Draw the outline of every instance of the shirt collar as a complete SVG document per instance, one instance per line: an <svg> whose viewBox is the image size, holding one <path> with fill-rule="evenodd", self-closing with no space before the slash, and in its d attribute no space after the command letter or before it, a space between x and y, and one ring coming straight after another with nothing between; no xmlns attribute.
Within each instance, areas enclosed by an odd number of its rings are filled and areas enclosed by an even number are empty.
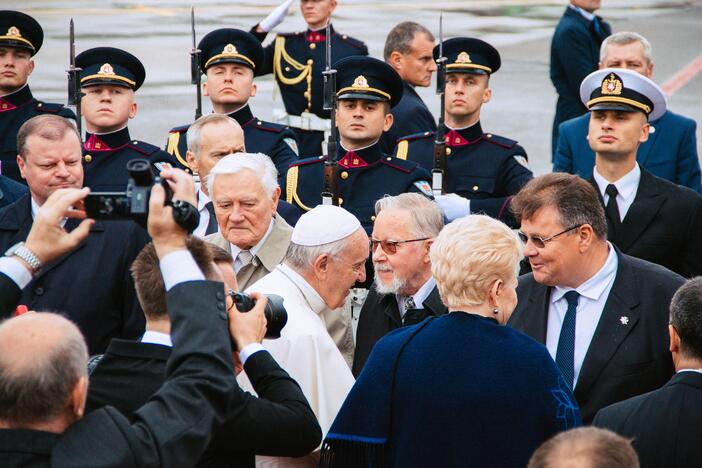
<svg viewBox="0 0 702 468"><path fill-rule="evenodd" d="M249 248L249 252L255 257L259 251L260 251L267 239L270 235L273 229L274 223L274 219L271 219L268 229L264 235L259 242L250 249ZM235 259L242 250L242 249L234 244L230 243L231 248L230 248L232 256Z"/></svg>
<svg viewBox="0 0 702 468"><path fill-rule="evenodd" d="M702 369L696 368L685 368L677 371L676 373L687 372L694 372L702 374Z"/></svg>
<svg viewBox="0 0 702 468"><path fill-rule="evenodd" d="M590 21L594 19L596 15L585 10L579 7L573 6L575 5L570 4L569 7L577 12L581 15L586 19Z"/></svg>
<svg viewBox="0 0 702 468"><path fill-rule="evenodd" d="M198 205L197 207L199 212L201 212L206 209L205 205L211 201L210 197L203 192L200 185L200 187L198 190Z"/></svg>
<svg viewBox="0 0 702 468"><path fill-rule="evenodd" d="M635 197L639 184L641 176L641 170L638 164L635 164L633 169L622 177L613 183L617 189L618 195L622 197L623 200L627 201L634 197ZM611 182L607 181L598 171L596 165L593 170L593 177L596 182L602 198L604 199L606 188Z"/></svg>
<svg viewBox="0 0 702 468"><path fill-rule="evenodd" d="M141 343L147 343L161 345L169 347L173 346L172 344L171 335L163 333L154 331L146 330L141 339Z"/></svg>
<svg viewBox="0 0 702 468"><path fill-rule="evenodd" d="M608 256L604 264L597 273L574 290L582 296L594 301L598 300L616 276L618 265L618 260L616 252L611 243L607 242L609 251ZM551 297L551 302L554 303L561 299L565 294L573 289L559 286L555 286L554 291Z"/></svg>
<svg viewBox="0 0 702 468"><path fill-rule="evenodd" d="M421 306L427 298L436 285L435 279L431 276L424 284L413 296L414 303L417 307L421 307Z"/></svg>
<svg viewBox="0 0 702 468"><path fill-rule="evenodd" d="M291 280L300 290L308 303L314 312L319 315L326 310L329 310L329 308L317 291L298 273L283 262L276 267L279 271Z"/></svg>

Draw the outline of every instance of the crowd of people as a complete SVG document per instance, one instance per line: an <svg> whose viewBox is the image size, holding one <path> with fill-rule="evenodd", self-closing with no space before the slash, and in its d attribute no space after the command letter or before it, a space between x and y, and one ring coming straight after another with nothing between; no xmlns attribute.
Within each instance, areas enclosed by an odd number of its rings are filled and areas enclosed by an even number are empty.
<svg viewBox="0 0 702 468"><path fill-rule="evenodd" d="M652 44L636 32L616 32L596 13L600 0L571 0L555 31L551 51L551 78L559 96L553 132L553 173L534 177L525 150L517 141L483 131L479 112L492 99L491 77L503 64L498 49L476 37L453 37L438 44L428 27L403 21L388 33L382 60L368 56L366 44L330 26L337 0L300 0L307 31L279 34L264 47L267 35L283 21L293 0L286 0L249 31L219 28L202 37L195 58L214 112L170 130L165 148L130 138L128 123L138 113L135 94L147 77L137 56L115 47L96 47L75 56L80 112L34 98L27 84L44 37L40 23L22 11L0 11L0 220L0 432L0 466L329 467L694 467L702 457L696 422L702 390L702 190L694 121L671 112L662 89L653 81ZM272 72L287 108L272 123L256 118L249 101L256 93L256 77ZM436 73L444 114L436 120L414 88L430 86ZM324 69L333 63L335 88L324 89Z"/></svg>

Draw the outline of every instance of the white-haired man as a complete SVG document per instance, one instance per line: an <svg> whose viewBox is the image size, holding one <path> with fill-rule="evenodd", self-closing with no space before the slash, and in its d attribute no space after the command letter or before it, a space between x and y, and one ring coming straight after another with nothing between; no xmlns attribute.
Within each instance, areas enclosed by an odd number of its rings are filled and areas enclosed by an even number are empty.
<svg viewBox="0 0 702 468"><path fill-rule="evenodd" d="M273 270L282 260L288 248L292 232L291 226L276 212L281 190L277 181L277 170L269 157L262 154L239 153L226 156L214 165L207 178L207 190L213 201L215 215L219 226L219 231L205 237L205 240L230 251L235 260L234 264L239 288L244 289Z"/></svg>
<svg viewBox="0 0 702 468"><path fill-rule="evenodd" d="M325 317L330 317L333 311L343 306L351 288L355 282L365 281L365 264L368 254L368 237L357 218L341 207L321 205L303 215L295 227L284 262L250 288L261 293L272 293L282 296L288 313L288 321L278 340L264 340L263 344L281 366L299 383L317 418L325 435L331 424L354 381L351 371L325 328ZM318 451L300 459L279 458L265 461L274 466L319 466ZM250 388L248 382L241 382L244 388Z"/></svg>

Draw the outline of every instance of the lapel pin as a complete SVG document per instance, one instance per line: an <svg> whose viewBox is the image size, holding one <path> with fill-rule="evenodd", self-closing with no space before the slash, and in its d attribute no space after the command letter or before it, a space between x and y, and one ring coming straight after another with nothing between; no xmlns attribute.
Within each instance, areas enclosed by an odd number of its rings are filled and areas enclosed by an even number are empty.
<svg viewBox="0 0 702 468"><path fill-rule="evenodd" d="M620 321L622 324L623 325L628 325L629 321L629 318L626 316L622 316L621 318L620 316Z"/></svg>

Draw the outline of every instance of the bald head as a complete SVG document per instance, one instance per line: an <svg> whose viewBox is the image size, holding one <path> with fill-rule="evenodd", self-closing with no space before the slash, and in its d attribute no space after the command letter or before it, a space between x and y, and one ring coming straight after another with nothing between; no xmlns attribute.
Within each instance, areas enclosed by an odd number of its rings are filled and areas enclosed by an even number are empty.
<svg viewBox="0 0 702 468"><path fill-rule="evenodd" d="M7 427L28 427L50 423L56 419L66 420L66 413L78 413L82 416L83 407L75 408L72 399L76 384L87 379L87 348L82 334L73 323L59 315L51 313L31 313L7 320L0 324L0 425Z"/></svg>

